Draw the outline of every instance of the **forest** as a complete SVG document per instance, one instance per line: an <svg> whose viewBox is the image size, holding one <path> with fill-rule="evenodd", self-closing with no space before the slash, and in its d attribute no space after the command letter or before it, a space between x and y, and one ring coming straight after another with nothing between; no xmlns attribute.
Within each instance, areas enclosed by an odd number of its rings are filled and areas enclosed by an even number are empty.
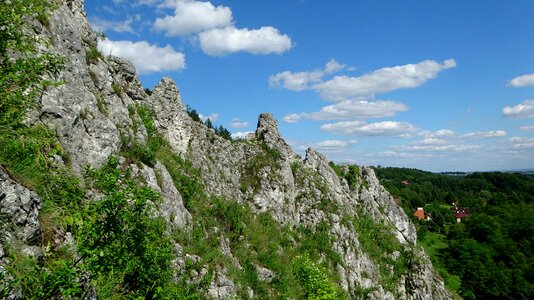
<svg viewBox="0 0 534 300"><path fill-rule="evenodd" d="M447 287L465 299L534 299L534 178L523 174L494 172L474 173L463 176L454 176L427 172L415 169L376 167L375 171L382 184L394 196L408 215L412 217L418 231L418 244L422 245L430 256L436 268L444 279ZM465 208L470 214L458 223L451 208ZM432 219L419 221L412 213L420 206Z"/></svg>

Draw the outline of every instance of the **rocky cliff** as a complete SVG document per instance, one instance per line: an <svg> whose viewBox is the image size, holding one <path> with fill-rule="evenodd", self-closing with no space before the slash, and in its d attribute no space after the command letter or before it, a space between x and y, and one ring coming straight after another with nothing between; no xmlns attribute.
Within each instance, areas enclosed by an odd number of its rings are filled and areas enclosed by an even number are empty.
<svg viewBox="0 0 534 300"><path fill-rule="evenodd" d="M48 26L35 22L31 25L35 32L52 43L48 46L51 51L69 59L59 78L63 84L48 89L38 100L37 108L30 113L28 124L43 124L54 130L68 158L54 157L56 163L66 166L81 178L87 165L97 168L106 164L110 155L117 156L123 168L128 168L140 181L160 194L164 200L155 213L167 219L167 232L189 232L201 224L199 209L194 207L199 191L184 188L176 174L194 178L206 199L235 202L249 210L254 218L267 215L275 221L280 231L288 232L289 245L277 245L274 253L280 257L288 256L292 247L305 249L307 234L318 237L315 261L326 268L335 284L340 286L348 298L383 299L446 299L451 297L440 278L436 275L428 258L416 244L416 228L379 182L371 168L351 166L331 166L323 155L309 148L304 159L296 154L281 136L275 119L268 112L259 116L254 138L234 141L225 140L203 124L195 121L188 115L178 89L170 78L163 78L150 95L146 94L131 63L121 58L95 53L98 35L89 26L81 0L68 0L54 11ZM261 258L261 250L253 249L255 237L222 229L225 220L216 220L218 225L201 227L206 240L215 235L218 242L214 249L225 258L216 263L195 251L180 238L175 239L175 279L186 278L184 282L195 283L207 278L208 282L198 286L199 294L214 299L243 298L281 297L279 290L273 287L282 276L280 271ZM41 233L39 214L41 203L39 196L14 180L0 168L0 209L6 224L14 224L16 229L3 228L4 237L0 251L4 265L10 263L4 250L9 242L22 241L31 255L39 256L45 249L35 241ZM156 136L165 143L165 151L159 150L147 159L136 159L136 149L150 148ZM260 285L254 286L241 279L251 261ZM57 231L59 243L75 243L66 231ZM95 201L100 196L89 188L85 201ZM250 229L254 221L243 221Z"/></svg>

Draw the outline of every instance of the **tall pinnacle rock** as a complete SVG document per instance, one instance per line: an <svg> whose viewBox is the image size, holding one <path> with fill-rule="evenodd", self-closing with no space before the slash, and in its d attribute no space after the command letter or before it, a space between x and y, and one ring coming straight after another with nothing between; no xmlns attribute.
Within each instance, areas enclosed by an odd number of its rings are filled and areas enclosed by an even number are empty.
<svg viewBox="0 0 534 300"><path fill-rule="evenodd" d="M154 102L158 102L156 107L154 107L155 109L168 110L174 110L185 111L185 107L182 101L180 93L175 83L172 79L168 77L164 77L158 84L154 89L151 96L151 100ZM156 113L160 113L157 110Z"/></svg>
<svg viewBox="0 0 534 300"><path fill-rule="evenodd" d="M271 113L261 113L258 119L258 123L256 131L256 137L260 140L265 142L271 148L279 150L283 155L283 157L287 158L295 156L291 148L282 137L280 133L278 128L278 124Z"/></svg>

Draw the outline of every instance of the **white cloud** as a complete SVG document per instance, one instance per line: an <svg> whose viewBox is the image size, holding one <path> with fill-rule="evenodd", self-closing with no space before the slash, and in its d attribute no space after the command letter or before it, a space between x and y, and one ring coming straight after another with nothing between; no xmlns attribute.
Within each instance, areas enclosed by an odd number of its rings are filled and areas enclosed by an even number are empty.
<svg viewBox="0 0 534 300"><path fill-rule="evenodd" d="M278 29L268 26L261 27L260 29L254 29L250 30L246 28L240 29L231 26L220 29L218 28L200 32L199 37L200 45L203 51L208 55L221 56L231 53L243 51L255 54L261 54L282 53L290 49L292 45L291 40L289 36L281 34Z"/></svg>
<svg viewBox="0 0 534 300"><path fill-rule="evenodd" d="M171 16L169 15L161 18L157 18L154 23L154 29L165 32L165 36L171 37L174 36L185 36L202 32L202 31L229 26L233 23L232 11L229 7L221 6L214 6L211 2L195 1L174 1L170 3L175 9L175 14Z"/></svg>
<svg viewBox="0 0 534 300"><path fill-rule="evenodd" d="M534 100L526 100L521 103L515 106L511 107L505 107L503 108L503 112L504 116L511 118L517 119L528 118L534 118Z"/></svg>
<svg viewBox="0 0 534 300"><path fill-rule="evenodd" d="M417 143L417 144L424 145L440 145L447 144L448 142L447 140L440 138L432 137L428 137L430 138L426 138L418 142Z"/></svg>
<svg viewBox="0 0 534 300"><path fill-rule="evenodd" d="M473 151L480 150L482 146L478 145L460 145L456 144L442 145L431 145L416 144L412 145L408 145L400 147L399 148L403 150L412 151L451 151L458 152Z"/></svg>
<svg viewBox="0 0 534 300"><path fill-rule="evenodd" d="M363 100L359 101L347 100L335 104L323 107L319 112L295 114L291 114L284 117L285 122L294 123L301 119L324 120L357 119L362 119L388 117L395 115L398 112L403 112L408 110L407 106L403 103L385 100L380 100L371 102Z"/></svg>
<svg viewBox="0 0 534 300"><path fill-rule="evenodd" d="M509 81L508 85L515 88L531 86L534 86L534 74L526 74L521 76L520 76L513 79Z"/></svg>
<svg viewBox="0 0 534 300"><path fill-rule="evenodd" d="M269 81L269 85L272 87L277 87L281 86L289 90L296 91L300 91L304 90L309 89L309 84L319 82L322 80L323 75L324 75L322 71L299 72L295 73L289 71L285 71L280 73L270 76Z"/></svg>
<svg viewBox="0 0 534 300"><path fill-rule="evenodd" d="M326 64L324 71L326 74L330 74L341 71L342 70L348 67L346 66L348 65L338 63L336 60L332 59Z"/></svg>
<svg viewBox="0 0 534 300"><path fill-rule="evenodd" d="M482 131L470 132L462 135L461 137L467 138L471 137L472 138L486 138L499 137L503 137L507 135L506 131L501 130L498 130L494 131Z"/></svg>
<svg viewBox="0 0 534 300"><path fill-rule="evenodd" d="M92 28L96 31L101 32L105 32L109 30L120 33L127 32L131 33L135 33L135 32L132 26L132 23L141 19L140 15L136 15L134 16L129 16L126 20L122 21L115 21L107 20L97 17L91 18L90 21Z"/></svg>
<svg viewBox="0 0 534 300"><path fill-rule="evenodd" d="M204 114L199 114L199 118L204 122L206 122L208 118L209 119L213 122L217 120L219 116L219 114L217 113L213 113L207 116L203 115Z"/></svg>
<svg viewBox="0 0 534 300"><path fill-rule="evenodd" d="M426 138L445 137L452 137L456 135L454 131L446 129L441 129L434 132L428 131L420 131L422 132L418 133Z"/></svg>
<svg viewBox="0 0 534 300"><path fill-rule="evenodd" d="M302 72L296 72L286 71L278 73L269 77L269 85L272 87L283 87L289 90L296 91L300 91L305 90L310 88L309 84L321 82L323 77L328 74L331 74L342 70L348 66L339 63L333 59L328 62L323 70L308 71Z"/></svg>
<svg viewBox="0 0 534 300"><path fill-rule="evenodd" d="M325 124L321 126L321 130L334 133L335 134L353 135L370 136L404 136L416 130L416 127L409 123L405 122L386 121L373 123L368 123L361 121L344 121L330 124Z"/></svg>
<svg viewBox="0 0 534 300"><path fill-rule="evenodd" d="M534 138L515 137L511 137L513 138L510 138L510 142L513 149L525 149L534 148Z"/></svg>
<svg viewBox="0 0 534 300"><path fill-rule="evenodd" d="M235 128L242 128L247 127L249 123L247 122L242 121L238 118L233 118L230 124L230 127Z"/></svg>
<svg viewBox="0 0 534 300"><path fill-rule="evenodd" d="M175 14L157 18L152 27L157 31L164 32L166 37L179 36L194 36L194 40L199 42L204 53L215 56L222 56L236 52L248 52L254 54L260 54L283 53L292 47L291 39L286 35L280 33L278 29L270 26L264 26L258 29L235 28L231 8L224 6L215 6L209 1L183 0L139 0L138 4L155 6L161 9L173 8ZM334 68L339 66L330 66Z"/></svg>
<svg viewBox="0 0 534 300"><path fill-rule="evenodd" d="M254 131L247 131L245 132L240 132L232 133L232 138L237 139L246 139L250 135L254 134Z"/></svg>
<svg viewBox="0 0 534 300"><path fill-rule="evenodd" d="M322 141L313 143L301 144L296 148L303 151L310 147L320 152L325 153L331 154L338 153L343 153L348 147L357 143L357 141L355 140L344 141L338 140L326 140ZM295 144L291 146L296 146Z"/></svg>
<svg viewBox="0 0 534 300"><path fill-rule="evenodd" d="M315 148L317 151L322 152L337 152L342 151L349 147L350 145L354 145L358 142L355 140L346 141L334 140L324 140L326 141L321 141L311 145L311 147Z"/></svg>
<svg viewBox="0 0 534 300"><path fill-rule="evenodd" d="M291 114L284 116L283 120L288 123L295 123L299 121L302 118L300 114Z"/></svg>
<svg viewBox="0 0 534 300"><path fill-rule="evenodd" d="M137 42L127 41L112 41L108 39L105 39L99 42L98 47L99 51L106 55L110 54L128 59L136 66L137 71L141 74L147 74L159 72L180 70L185 68L185 54L175 51L173 47L169 45L162 48L144 41Z"/></svg>
<svg viewBox="0 0 534 300"><path fill-rule="evenodd" d="M427 81L436 77L438 73L446 69L455 67L456 63L452 58L441 63L431 60L422 61L416 64L410 64L399 66L383 68L364 75L359 77L337 76L327 81L316 84L312 88L320 93L323 98L327 100L338 101L363 97L367 97L404 88L413 88L422 85Z"/></svg>
<svg viewBox="0 0 534 300"><path fill-rule="evenodd" d="M522 126L521 125L520 130L530 132L534 132L534 125L525 125L527 126Z"/></svg>

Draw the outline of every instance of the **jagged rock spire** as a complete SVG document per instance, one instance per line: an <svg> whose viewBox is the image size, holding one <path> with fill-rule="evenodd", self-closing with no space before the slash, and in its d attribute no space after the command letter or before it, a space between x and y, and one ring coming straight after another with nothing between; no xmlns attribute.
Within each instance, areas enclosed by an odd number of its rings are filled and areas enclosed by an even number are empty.
<svg viewBox="0 0 534 300"><path fill-rule="evenodd" d="M256 136L259 140L263 141L270 147L278 150L282 153L284 157L288 157L295 156L291 148L281 136L278 128L278 124L271 113L261 113L258 119L258 123L256 131Z"/></svg>
<svg viewBox="0 0 534 300"><path fill-rule="evenodd" d="M180 93L177 87L175 82L169 77L164 77L157 85L152 92L151 99L156 100L162 105L163 105L162 109L177 109L185 112L185 107L182 101Z"/></svg>

